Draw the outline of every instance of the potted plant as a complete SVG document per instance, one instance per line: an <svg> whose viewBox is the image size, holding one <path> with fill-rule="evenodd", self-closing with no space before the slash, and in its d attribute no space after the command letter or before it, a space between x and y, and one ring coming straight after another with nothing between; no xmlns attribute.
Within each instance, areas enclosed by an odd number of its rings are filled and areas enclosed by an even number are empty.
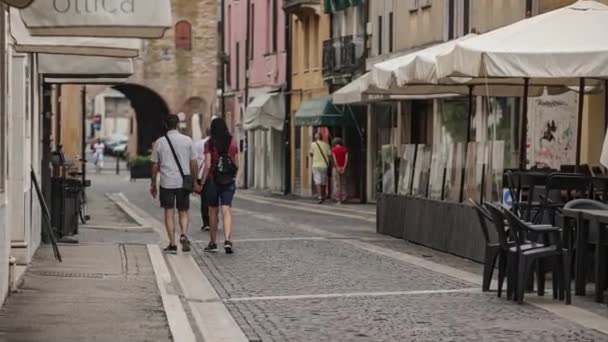
<svg viewBox="0 0 608 342"><path fill-rule="evenodd" d="M129 158L128 164L130 172L130 176L131 180L151 178L151 168L152 164L151 160L149 156L139 155Z"/></svg>

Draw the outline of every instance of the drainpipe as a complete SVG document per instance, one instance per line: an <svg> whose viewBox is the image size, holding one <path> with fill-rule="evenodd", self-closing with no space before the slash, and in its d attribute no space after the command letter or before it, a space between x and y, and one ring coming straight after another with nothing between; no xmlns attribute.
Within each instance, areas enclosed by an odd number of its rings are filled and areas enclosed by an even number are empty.
<svg viewBox="0 0 608 342"><path fill-rule="evenodd" d="M220 32L221 36L220 47L220 55L221 73L220 77L221 79L221 112L222 117L226 118L225 109L225 84L226 82L225 77L226 73L225 62L226 51L225 42L225 0L221 0L221 27Z"/></svg>
<svg viewBox="0 0 608 342"><path fill-rule="evenodd" d="M244 107L246 112L249 101L248 102L249 90L249 79L250 57L252 52L250 44L251 42L251 36L253 33L250 26L251 20L251 0L247 0L246 19L246 41L245 76L245 80ZM244 181L243 188L246 189L248 188L248 184L249 172L248 173L249 160L248 153L249 155L248 136L249 132L245 131L244 136L245 140L244 147Z"/></svg>
<svg viewBox="0 0 608 342"><path fill-rule="evenodd" d="M291 61L292 55L292 40L291 33L292 35L291 15L288 11L284 10L285 26L285 36L286 58L286 82L285 109L284 138L284 144L285 148L284 155L285 160L284 187L284 195L291 194L291 167L292 169L291 160L291 113L292 81L292 65Z"/></svg>

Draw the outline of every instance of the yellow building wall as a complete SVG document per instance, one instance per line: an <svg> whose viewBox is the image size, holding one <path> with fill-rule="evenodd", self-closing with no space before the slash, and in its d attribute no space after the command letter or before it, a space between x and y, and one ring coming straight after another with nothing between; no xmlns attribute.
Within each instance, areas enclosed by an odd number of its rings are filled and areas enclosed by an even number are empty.
<svg viewBox="0 0 608 342"><path fill-rule="evenodd" d="M61 142L66 160L72 161L76 161L77 157L81 155L82 113L81 91L82 87L77 85L63 85L61 89Z"/></svg>
<svg viewBox="0 0 608 342"><path fill-rule="evenodd" d="M293 192L305 196L311 196L311 173L309 157L310 147L313 140L313 127L294 127L294 116L303 101L317 97L328 95L328 90L323 80L322 69L322 57L323 41L330 39L330 25L329 16L322 14L318 15L307 12L307 15L292 16L292 39L293 43L292 58L292 70L291 119L291 184ZM296 164L295 150L296 144L296 130L300 130L300 143L301 149L299 157L300 163ZM296 168L299 168L300 176L300 187L296 189Z"/></svg>
<svg viewBox="0 0 608 342"><path fill-rule="evenodd" d="M526 13L526 1L522 0L502 0L498 1L474 0L471 3L471 20L470 27L475 29L479 33L483 33L515 22L525 18Z"/></svg>

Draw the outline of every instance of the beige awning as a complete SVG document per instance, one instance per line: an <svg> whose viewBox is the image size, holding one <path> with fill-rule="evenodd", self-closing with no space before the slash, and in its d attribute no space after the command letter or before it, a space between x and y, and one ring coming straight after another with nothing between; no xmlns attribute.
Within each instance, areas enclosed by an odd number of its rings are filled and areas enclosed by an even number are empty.
<svg viewBox="0 0 608 342"><path fill-rule="evenodd" d="M19 14L20 10L14 9L10 9L10 30L15 42L15 48L16 52L31 53L65 54L93 56L120 57L137 57L142 44L141 39L123 38L118 38L114 39L110 38L74 37L33 37L24 24Z"/></svg>
<svg viewBox="0 0 608 342"><path fill-rule="evenodd" d="M269 93L256 96L248 106L245 113L244 124L243 126L245 130L252 130L261 129L266 130L272 128L279 131L283 130L285 118L285 102L283 94L279 93Z"/></svg>
<svg viewBox="0 0 608 342"><path fill-rule="evenodd" d="M171 0L48 0L39 0L22 11L20 15L33 36L77 36L100 37L149 38L161 38L166 30L172 26ZM213 12L208 15L215 15Z"/></svg>
<svg viewBox="0 0 608 342"><path fill-rule="evenodd" d="M8 5L9 6L19 8L24 8L30 5L33 1L34 0L1 0L0 2L2 2Z"/></svg>
<svg viewBox="0 0 608 342"><path fill-rule="evenodd" d="M92 56L61 55L50 54L38 54L38 68L40 74L55 78L127 78L133 74L133 63L131 59L127 58L96 57Z"/></svg>

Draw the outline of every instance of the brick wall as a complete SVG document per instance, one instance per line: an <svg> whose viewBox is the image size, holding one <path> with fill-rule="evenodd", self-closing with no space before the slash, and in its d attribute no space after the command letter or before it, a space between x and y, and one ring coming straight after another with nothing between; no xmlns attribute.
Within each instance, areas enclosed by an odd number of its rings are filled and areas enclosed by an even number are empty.
<svg viewBox="0 0 608 342"><path fill-rule="evenodd" d="M142 54L136 64L136 72L132 80L149 87L159 93L166 101L173 113L183 112L187 114L188 120L187 134L191 132L190 119L192 114L198 112L204 114L203 125L208 125L216 100L217 52L218 48L217 15L217 0L172 0L173 24L183 20L188 21L192 27L192 37L191 50L175 49L175 30L170 28L162 39L147 41Z"/></svg>

